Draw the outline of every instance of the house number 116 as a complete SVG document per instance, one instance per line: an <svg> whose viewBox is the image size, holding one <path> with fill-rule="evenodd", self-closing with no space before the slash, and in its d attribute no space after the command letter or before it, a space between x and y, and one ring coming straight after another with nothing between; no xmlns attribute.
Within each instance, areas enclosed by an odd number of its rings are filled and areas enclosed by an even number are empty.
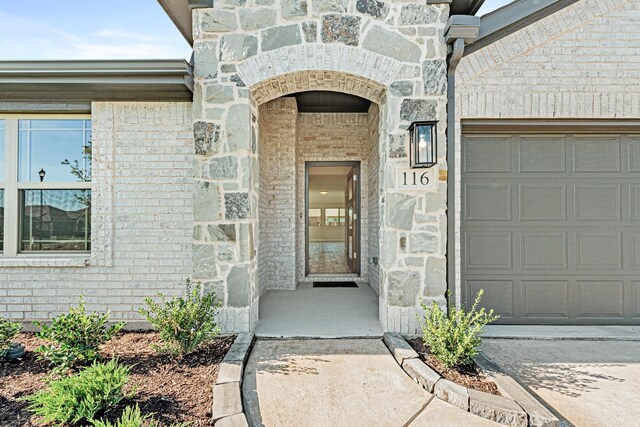
<svg viewBox="0 0 640 427"><path fill-rule="evenodd" d="M426 187L429 183L429 179L428 172L424 172L421 174L415 171L409 172L404 171L402 175L403 175L403 186L411 185L416 186L418 183Z"/></svg>

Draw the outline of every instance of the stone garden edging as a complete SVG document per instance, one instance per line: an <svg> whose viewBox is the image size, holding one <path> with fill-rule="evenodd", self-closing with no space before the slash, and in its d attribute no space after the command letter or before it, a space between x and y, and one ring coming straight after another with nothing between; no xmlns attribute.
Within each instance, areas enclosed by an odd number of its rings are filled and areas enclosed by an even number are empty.
<svg viewBox="0 0 640 427"><path fill-rule="evenodd" d="M518 427L558 427L561 421L512 378L505 373L494 363L482 355L475 358L476 364L485 375L495 382L502 396L498 396L466 388L443 378L420 359L418 354L399 333L385 333L383 339L385 344L403 370L420 385L438 398L465 411L504 425Z"/></svg>
<svg viewBox="0 0 640 427"><path fill-rule="evenodd" d="M212 419L215 426L220 427L249 427L243 407L241 390L244 368L250 353L254 340L254 333L239 333L224 358L220 364L216 382L213 388L213 396Z"/></svg>

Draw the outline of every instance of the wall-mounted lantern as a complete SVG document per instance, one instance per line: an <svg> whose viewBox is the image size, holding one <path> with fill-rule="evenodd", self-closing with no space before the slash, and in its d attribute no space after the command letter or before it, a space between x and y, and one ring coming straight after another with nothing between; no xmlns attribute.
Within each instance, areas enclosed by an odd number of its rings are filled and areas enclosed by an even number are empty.
<svg viewBox="0 0 640 427"><path fill-rule="evenodd" d="M409 150L410 168L426 168L431 167L437 163L436 152L437 154L436 127L436 121L421 121L410 124L409 130L410 144Z"/></svg>

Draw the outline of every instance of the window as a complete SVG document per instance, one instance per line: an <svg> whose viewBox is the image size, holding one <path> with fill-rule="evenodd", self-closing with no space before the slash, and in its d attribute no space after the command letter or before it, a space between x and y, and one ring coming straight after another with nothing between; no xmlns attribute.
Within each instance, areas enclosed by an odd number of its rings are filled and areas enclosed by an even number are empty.
<svg viewBox="0 0 640 427"><path fill-rule="evenodd" d="M312 208L311 207L308 211L308 225L311 226L318 227L322 225L322 209Z"/></svg>
<svg viewBox="0 0 640 427"><path fill-rule="evenodd" d="M341 208L325 208L325 227L339 227L344 226L345 222L345 209Z"/></svg>
<svg viewBox="0 0 640 427"><path fill-rule="evenodd" d="M0 117L0 192L2 250L5 257L22 253L41 254L60 252L90 252L91 194L91 121L84 118L41 117Z"/></svg>

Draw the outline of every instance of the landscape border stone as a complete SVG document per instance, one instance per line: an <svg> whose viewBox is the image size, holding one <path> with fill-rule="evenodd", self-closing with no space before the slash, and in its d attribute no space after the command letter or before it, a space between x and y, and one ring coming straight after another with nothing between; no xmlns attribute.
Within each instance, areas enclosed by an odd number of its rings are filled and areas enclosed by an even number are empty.
<svg viewBox="0 0 640 427"><path fill-rule="evenodd" d="M445 379L423 362L402 335L397 333L385 333L383 339L389 350L403 370L420 385L438 398L467 412L503 425L518 427L560 427L560 420L554 415L524 388L483 354L479 354L474 360L478 368L489 378L495 382L502 396L495 395L470 389Z"/></svg>
<svg viewBox="0 0 640 427"><path fill-rule="evenodd" d="M244 411L242 400L242 379L244 368L254 342L254 333L239 333L225 356L219 366L218 376L216 382L213 386L212 420L215 426L226 427L248 427L248 423Z"/></svg>

